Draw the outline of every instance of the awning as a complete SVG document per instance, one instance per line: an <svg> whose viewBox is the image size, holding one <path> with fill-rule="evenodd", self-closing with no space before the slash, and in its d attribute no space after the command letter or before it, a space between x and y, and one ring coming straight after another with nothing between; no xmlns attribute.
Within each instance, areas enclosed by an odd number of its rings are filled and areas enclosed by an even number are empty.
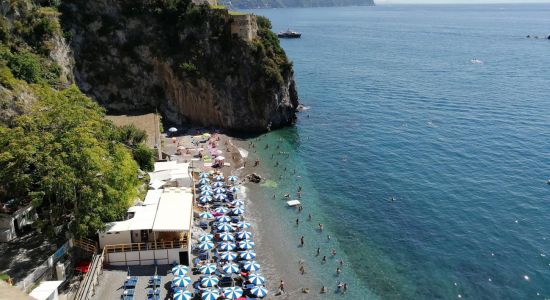
<svg viewBox="0 0 550 300"><path fill-rule="evenodd" d="M153 227L153 231L189 231L191 226L193 203L192 205L193 195L189 188L169 188L164 190L159 202Z"/></svg>

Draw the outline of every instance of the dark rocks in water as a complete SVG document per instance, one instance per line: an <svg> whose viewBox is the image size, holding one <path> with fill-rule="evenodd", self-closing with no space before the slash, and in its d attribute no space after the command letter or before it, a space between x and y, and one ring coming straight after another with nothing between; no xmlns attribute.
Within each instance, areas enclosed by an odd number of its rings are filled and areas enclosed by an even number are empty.
<svg viewBox="0 0 550 300"><path fill-rule="evenodd" d="M248 181L255 183L260 183L262 179L263 178L259 175L255 173L254 173L247 175L246 178Z"/></svg>

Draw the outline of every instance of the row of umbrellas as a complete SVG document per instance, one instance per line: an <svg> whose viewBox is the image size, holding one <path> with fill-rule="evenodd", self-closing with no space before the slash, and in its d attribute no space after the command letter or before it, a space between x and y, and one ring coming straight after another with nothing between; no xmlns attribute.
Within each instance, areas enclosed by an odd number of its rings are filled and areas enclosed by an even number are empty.
<svg viewBox="0 0 550 300"><path fill-rule="evenodd" d="M243 293L242 288L238 287L228 287L221 290L224 298L229 299L236 299L242 297ZM217 300L220 296L220 289L206 289L202 291L202 295L201 300ZM251 294L260 297L265 297L268 293L267 289L262 286L254 286L250 291Z"/></svg>

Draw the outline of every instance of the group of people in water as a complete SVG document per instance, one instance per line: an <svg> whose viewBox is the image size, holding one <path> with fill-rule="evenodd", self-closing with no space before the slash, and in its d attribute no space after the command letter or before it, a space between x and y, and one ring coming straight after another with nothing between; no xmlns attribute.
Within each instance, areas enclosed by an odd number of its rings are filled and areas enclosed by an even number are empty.
<svg viewBox="0 0 550 300"><path fill-rule="evenodd" d="M282 167L278 160L275 160L275 155L286 155L288 158L290 153L286 152L280 151L280 142L282 142L282 137L278 142L276 146L270 146L269 144L265 144L263 148L266 150L271 148L279 151L272 154L271 158L274 167L278 168ZM340 293L346 293L348 289L348 284L337 280L335 292ZM344 264L344 260L340 258L337 262L337 266L335 270L335 276L339 277L343 270ZM296 169L290 170L286 167L284 167L284 174L280 175L279 179L288 176L296 176ZM300 260L299 265L299 272L302 276L307 272L303 260ZM279 294L286 294L284 281L281 279L279 287ZM303 189L301 185L297 185L296 197L301 200ZM306 241L305 237L302 235L299 240L299 246L304 248ZM257 148L256 143L251 141L248 145L248 149L253 149L255 153ZM329 253L331 257L335 258L337 254L336 248L331 248ZM322 223L318 223L317 231L323 234L324 226ZM320 293L325 293L329 292L329 288L323 284ZM259 158L254 159L254 167L258 167L261 162ZM328 260L327 255L323 255L321 261L322 264L326 264ZM321 256L321 247L317 247L315 255L317 257ZM298 216L295 222L297 228L301 223L300 216ZM303 206L300 204L297 208L299 214L303 213ZM286 192L283 196L284 199L290 199L291 194ZM313 217L311 213L308 213L307 217L307 221L312 221ZM332 238L330 234L326 234L326 238L327 242L330 242ZM305 288L304 287L303 292L309 292L309 289ZM273 199L277 198L277 194L273 194Z"/></svg>

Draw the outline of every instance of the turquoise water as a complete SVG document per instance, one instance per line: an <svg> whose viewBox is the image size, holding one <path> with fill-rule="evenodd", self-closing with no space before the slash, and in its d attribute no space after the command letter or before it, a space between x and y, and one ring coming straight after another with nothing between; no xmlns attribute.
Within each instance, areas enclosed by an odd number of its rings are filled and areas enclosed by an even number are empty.
<svg viewBox="0 0 550 300"><path fill-rule="evenodd" d="M334 273L337 263L328 253L333 246L346 261L341 278L351 286L347 297L330 292L324 298L441 299L542 299L550 297L550 186L545 183L550 173L550 40L524 38L528 35L550 35L550 5L490 5L486 6L395 6L260 10L255 12L271 18L275 32L290 27L303 33L302 39L281 41L293 63L302 103L312 108L302 114L296 127L273 132L261 137L257 144L262 161L267 162L273 152L280 165L272 168L271 180L285 174L277 187L265 186L266 201L274 193L294 192L302 184L304 209L300 227L294 227L296 211L285 209L282 202L274 201L273 210L283 215L284 226L294 240L305 235L306 247L296 249L321 283L333 288L337 279ZM313 254L319 244L329 260L325 265ZM315 229L319 221L326 227L322 234ZM304 220L307 213L314 214L311 223ZM273 148L281 137L281 149ZM471 64L473 57L484 64ZM326 241L326 234L332 234L332 241ZM289 152L288 157L278 151Z"/></svg>

